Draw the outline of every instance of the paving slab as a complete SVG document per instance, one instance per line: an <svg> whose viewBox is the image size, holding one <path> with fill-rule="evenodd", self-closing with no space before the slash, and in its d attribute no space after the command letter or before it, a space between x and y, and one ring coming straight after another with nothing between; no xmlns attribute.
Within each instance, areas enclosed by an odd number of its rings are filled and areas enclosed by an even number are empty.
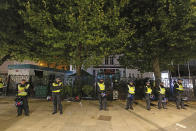
<svg viewBox="0 0 196 131"><path fill-rule="evenodd" d="M16 108L14 105L14 98L10 97L0 97L0 131L176 131L174 130L183 131L196 131L196 102L191 102L185 103L188 105L186 110L177 110L174 102L168 102L168 110L160 109L162 110L157 109L157 101L153 102L152 110L148 112L145 108L145 102L141 100L137 100L134 106L134 110L124 110L126 101L108 101L108 111L98 111L98 101L92 101L84 100L80 102L71 102L63 101L63 116L58 113L55 115L51 115L53 106L51 101L47 101L44 99L29 99L30 116L26 117L27 116L16 117Z"/></svg>

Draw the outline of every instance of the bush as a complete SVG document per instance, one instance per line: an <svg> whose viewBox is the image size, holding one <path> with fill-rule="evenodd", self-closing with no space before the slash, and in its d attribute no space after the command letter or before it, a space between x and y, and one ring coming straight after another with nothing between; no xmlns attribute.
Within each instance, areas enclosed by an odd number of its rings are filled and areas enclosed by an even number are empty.
<svg viewBox="0 0 196 131"><path fill-rule="evenodd" d="M62 92L62 96L64 97L68 97L66 96L71 97L72 95L72 87L67 85L68 86L64 86Z"/></svg>
<svg viewBox="0 0 196 131"><path fill-rule="evenodd" d="M93 87L89 85L84 85L82 89L82 91L85 95L89 97L90 96L92 95Z"/></svg>

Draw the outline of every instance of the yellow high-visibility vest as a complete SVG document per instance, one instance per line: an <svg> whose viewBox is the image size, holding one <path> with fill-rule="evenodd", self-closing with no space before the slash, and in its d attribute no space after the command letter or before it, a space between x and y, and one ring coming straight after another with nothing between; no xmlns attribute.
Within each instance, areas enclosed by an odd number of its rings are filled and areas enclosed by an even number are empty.
<svg viewBox="0 0 196 131"><path fill-rule="evenodd" d="M159 93L164 95L166 91L165 88L160 87L160 89Z"/></svg>
<svg viewBox="0 0 196 131"><path fill-rule="evenodd" d="M53 83L52 85L53 87L62 86L63 85L61 81L60 83ZM62 91L60 90L62 89L58 89L58 90L51 91L57 93Z"/></svg>
<svg viewBox="0 0 196 131"><path fill-rule="evenodd" d="M105 84L103 83L98 83L98 85L101 91L104 91L105 89Z"/></svg>
<svg viewBox="0 0 196 131"><path fill-rule="evenodd" d="M135 87L133 86L128 85L129 93L131 94L135 94Z"/></svg>
<svg viewBox="0 0 196 131"><path fill-rule="evenodd" d="M180 91L184 91L184 86L183 88L182 84L177 84L178 86L178 88L175 88Z"/></svg>
<svg viewBox="0 0 196 131"><path fill-rule="evenodd" d="M151 94L152 92L152 91L151 87L146 86L147 90L146 92L147 94Z"/></svg>
<svg viewBox="0 0 196 131"><path fill-rule="evenodd" d="M28 84L25 86L21 86L21 84L19 84L18 87L18 96L27 96L27 92L25 90L29 88L30 85Z"/></svg>
<svg viewBox="0 0 196 131"><path fill-rule="evenodd" d="M3 82L0 82L0 88L3 88L4 85Z"/></svg>

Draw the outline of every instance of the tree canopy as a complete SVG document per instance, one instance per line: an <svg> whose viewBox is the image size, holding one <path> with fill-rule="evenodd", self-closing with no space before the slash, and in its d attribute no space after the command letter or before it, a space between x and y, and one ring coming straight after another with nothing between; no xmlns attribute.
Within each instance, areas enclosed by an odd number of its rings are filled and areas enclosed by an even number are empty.
<svg viewBox="0 0 196 131"><path fill-rule="evenodd" d="M25 1L21 0L20 4L24 9L19 11L24 20L25 25L25 34L27 38L29 46L31 46L32 57L43 60L47 62L54 62L75 65L79 73L82 67L87 67L91 65L95 65L100 63L104 57L106 55L111 51L114 46L110 45L116 45L120 43L125 43L126 38L128 30L126 30L126 24L125 19L119 17L119 10L124 4L124 2L117 2L114 0L79 0L75 1L71 0L41 0L43 1L27 0Z"/></svg>
<svg viewBox="0 0 196 131"><path fill-rule="evenodd" d="M19 6L16 0L1 0L0 3L0 24L1 22L0 31L0 65L4 63L3 62L9 59L25 59L26 57L25 55L27 51L27 46L24 42L24 27L23 20L19 13L18 12Z"/></svg>
<svg viewBox="0 0 196 131"><path fill-rule="evenodd" d="M121 58L121 64L125 65L129 67L133 66L145 71L154 71L156 79L160 79L161 75L160 68L167 69L171 61L176 62L183 61L188 57L187 53L195 43L193 41L190 36L191 32L188 30L193 26L191 19L193 15L193 11L192 4L189 0L183 1L185 0L140 0L138 1L130 0L126 7L122 11L121 16L128 18L128 22L135 27L136 31L134 36L130 37L129 42L125 47L123 53L124 54Z"/></svg>
<svg viewBox="0 0 196 131"><path fill-rule="evenodd" d="M0 5L0 20L1 24L0 31L0 63L10 58L17 60L24 59L28 59L36 61L44 61L48 63L55 63L59 65L74 65L80 75L81 68L100 64L105 56L116 54L123 54L120 60L121 64L131 68L137 68L144 71L151 71L155 72L155 77L160 80L160 70L171 68L170 62L178 63L195 57L196 46L195 41L196 12L194 0L109 0L1 0Z"/></svg>

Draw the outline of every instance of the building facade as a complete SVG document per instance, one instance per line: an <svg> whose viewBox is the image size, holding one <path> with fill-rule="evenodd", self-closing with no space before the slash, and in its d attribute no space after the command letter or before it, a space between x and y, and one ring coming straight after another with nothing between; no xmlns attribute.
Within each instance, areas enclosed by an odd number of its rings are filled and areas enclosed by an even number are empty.
<svg viewBox="0 0 196 131"><path fill-rule="evenodd" d="M86 70L86 71L92 75L96 76L100 74L111 77L126 78L124 77L129 78L127 77L136 78L149 78L153 79L154 78L154 74L153 72L149 72L141 73L139 70L135 69L131 69L127 68L124 66L120 65L119 61L118 60L120 56L121 55L114 55L116 56L112 56L106 57L104 58L101 65L96 66L92 66Z"/></svg>

